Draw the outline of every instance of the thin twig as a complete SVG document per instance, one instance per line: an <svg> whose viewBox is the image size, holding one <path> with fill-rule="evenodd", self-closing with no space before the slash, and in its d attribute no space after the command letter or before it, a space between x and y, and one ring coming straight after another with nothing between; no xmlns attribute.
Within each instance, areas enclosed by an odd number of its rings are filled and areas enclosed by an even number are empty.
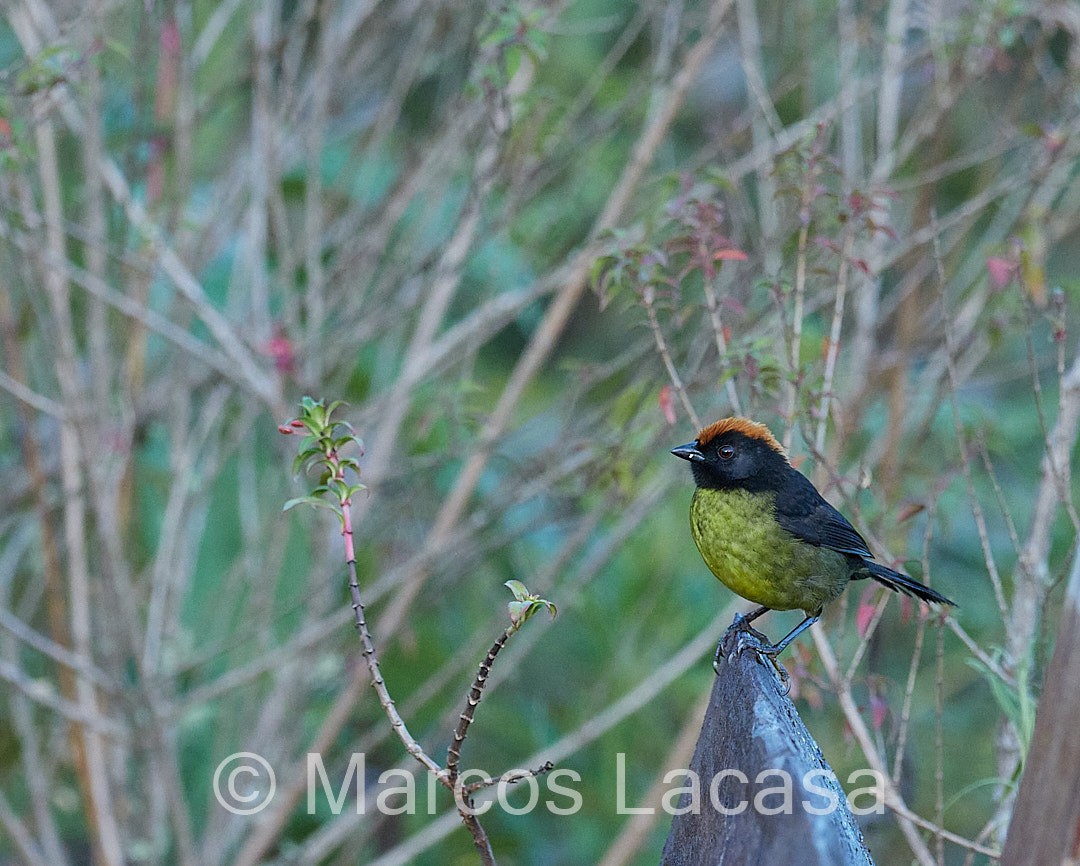
<svg viewBox="0 0 1080 866"><path fill-rule="evenodd" d="M511 631L507 627L489 649L485 658L481 663L468 693L465 707L461 714L447 753L446 769L447 779L456 799L463 821L470 834L484 864L494 864L495 859L489 838L473 809L472 790L458 791L458 771L461 749L475 716L475 711L482 697L484 687L494 661L510 637Z"/></svg>
<svg viewBox="0 0 1080 866"><path fill-rule="evenodd" d="M57 695L53 689L39 680L30 676L20 668L10 662L0 659L0 681L6 682L37 704L50 709L74 726L87 729L95 736L105 736L117 741L124 741L131 734L125 725L103 714L96 709L88 710L81 704Z"/></svg>
<svg viewBox="0 0 1080 866"><path fill-rule="evenodd" d="M447 771L429 756L411 734L399 713L383 679L373 640L367 625L359 588L353 539L350 502L342 503L343 532L349 576L349 586L355 618L355 624L363 646L363 656L369 672L371 685L378 697L381 706L396 734L408 753L435 775L445 786L448 776Z"/></svg>
<svg viewBox="0 0 1080 866"><path fill-rule="evenodd" d="M889 808L904 819L921 828L939 836L944 840L966 849L987 856L994 860L1000 860L1001 850L982 845L977 842L954 833L929 821L910 810L904 802L888 804Z"/></svg>
<svg viewBox="0 0 1080 866"><path fill-rule="evenodd" d="M685 386L675 365L656 314L655 305L655 289L650 285L646 285L642 293L642 301L646 311L650 329L658 352L662 360L670 382L695 430L700 430L702 426L695 410L688 397Z"/></svg>
<svg viewBox="0 0 1080 866"><path fill-rule="evenodd" d="M991 484L1002 518L1005 522L1007 533L1015 555L1020 556L1021 546L1019 534L999 481L984 437L980 435L975 442L975 448L981 458L986 475Z"/></svg>
<svg viewBox="0 0 1080 866"><path fill-rule="evenodd" d="M899 721L897 727L897 741L895 749L892 776L894 784L900 784L900 780L910 720L915 685L924 642L927 621L925 617L919 617L917 625L914 643Z"/></svg>
<svg viewBox="0 0 1080 866"><path fill-rule="evenodd" d="M998 571L981 505L975 492L969 452L961 418L958 400L959 383L955 364L952 319L945 293L945 282L944 267L939 245L935 242L940 235L934 234L935 239L934 252L938 279L939 301L944 330L945 365L949 387L949 398L952 411L954 430L961 458L961 465L967 486L968 498L975 522L985 563L1002 621L1007 621L1007 608L1001 579ZM936 214L932 213L931 224L936 228Z"/></svg>
<svg viewBox="0 0 1080 866"><path fill-rule="evenodd" d="M977 643L957 621L953 616L946 620L946 624L978 661L983 666L1010 688L1017 689L1017 684L1015 675L1006 670L990 655L980 647Z"/></svg>
<svg viewBox="0 0 1080 866"><path fill-rule="evenodd" d="M52 861L48 858L37 844L32 833L11 807L5 795L0 790L0 826L4 827L19 853L25 860L27 866L52 866Z"/></svg>
<svg viewBox="0 0 1080 866"><path fill-rule="evenodd" d="M42 252L49 267L59 270L68 279L96 299L100 300L135 322L172 343L191 357L206 364L226 378L247 389L248 383L224 354L177 325L139 300L116 290L105 281L67 259L57 259L48 249ZM35 248L35 241L0 222L0 236L10 241L23 251L30 252ZM47 403L34 407L46 412Z"/></svg>
<svg viewBox="0 0 1080 866"><path fill-rule="evenodd" d="M783 126L770 97L763 68L760 31L756 0L736 0L736 14L739 44L739 54L750 99L751 126L754 147L765 149L770 147ZM762 236L761 242L766 273L772 276L779 272L781 263L778 239L780 224L776 178L771 164L762 164L757 171L758 203Z"/></svg>
<svg viewBox="0 0 1080 866"><path fill-rule="evenodd" d="M308 382L317 383L321 381L323 357L318 348L322 335L326 315L325 278L323 263L323 239L324 221L322 196L324 142L332 80L331 57L332 29L329 25L330 5L317 2L311 27L312 37L316 44L314 69L311 74L311 108L306 131L306 168L304 210L304 256L306 284L305 305L308 345L311 349L305 358L305 377Z"/></svg>
<svg viewBox="0 0 1080 866"><path fill-rule="evenodd" d="M89 678L98 686L111 693L119 693L120 686L107 674L98 667L68 650L67 648L35 630L9 611L0 606L0 629L7 631L16 638L60 664Z"/></svg>
<svg viewBox="0 0 1080 866"><path fill-rule="evenodd" d="M905 67L910 61L907 55L908 0L890 0L886 19L885 46L881 58L881 68L874 105L877 122L875 130L875 160L870 172L870 187L876 189L890 182L897 162L896 137L900 129L901 109ZM882 262L889 240L887 232L877 232L869 242L867 257L870 279L862 281L855 304L855 327L851 339L851 367L856 375L867 382L877 348L877 330L881 320L880 310ZM853 85L841 83L840 100L841 116L846 139L854 138L859 122L859 108ZM851 182L859 182L861 177L848 174ZM854 167L846 163L846 171Z"/></svg>
<svg viewBox="0 0 1080 866"><path fill-rule="evenodd" d="M885 609L893 594L882 588L866 631L861 637L846 671L843 676L845 682L849 688L860 663L871 642L883 615Z"/></svg>
<svg viewBox="0 0 1080 866"><path fill-rule="evenodd" d="M942 828L944 824L944 751L943 728L944 700L944 630L938 626L936 630L936 666L935 689L935 816L937 825ZM944 866L944 836L939 831L936 835L936 853L939 866Z"/></svg>
<svg viewBox="0 0 1080 866"><path fill-rule="evenodd" d="M501 785L507 785L516 784L527 779L541 776L553 771L555 764L549 760L534 769L518 770L510 770L498 777L486 777L463 787L463 792L470 795L485 789Z"/></svg>
<svg viewBox="0 0 1080 866"><path fill-rule="evenodd" d="M86 504L81 450L76 425L82 399L78 389L76 338L67 283L60 271L42 264L41 273L53 321L54 361L66 408L70 409L60 431L61 479L64 499L63 520L67 557L70 629L74 652L93 665L91 633L90 566L86 532ZM96 854L106 866L118 866L124 861L119 824L113 802L104 744L98 733L76 723L73 729L74 747L82 750L77 767ZM34 128L42 189L45 245L54 259L66 259L59 157L52 122L44 120ZM88 678L75 675L75 697L85 716L97 716L100 710L95 686ZM25 29L18 35L27 48L35 37ZM28 200L23 209L31 210Z"/></svg>
<svg viewBox="0 0 1080 866"><path fill-rule="evenodd" d="M0 387L22 402L38 411L50 416L59 421L64 421L65 413L63 407L51 399L34 391L3 371L0 371Z"/></svg>
<svg viewBox="0 0 1080 866"><path fill-rule="evenodd" d="M882 756L875 745L849 688L842 678L837 660L827 637L823 631L810 629L813 639L826 674L837 696L846 722L873 771L877 773L881 781L885 805L892 810L897 817L897 822L916 860L923 866L934 866L934 859L924 841L915 829L915 822L901 794L890 778Z"/></svg>
<svg viewBox="0 0 1080 866"><path fill-rule="evenodd" d="M1073 504L1068 482L1070 465L1067 459L1062 462L1053 445L1053 437L1047 421L1040 379L1033 341L1034 325L1028 291L1022 280L1018 280L1026 321L1024 330L1025 348L1030 376L1032 381L1033 394L1036 411L1045 446L1044 460L1055 487L1059 502L1065 509L1075 532L1080 532L1080 519ZM1020 268L1017 274L1023 274Z"/></svg>
<svg viewBox="0 0 1080 866"><path fill-rule="evenodd" d="M917 624L916 632L900 716L897 727L897 740L895 750L892 776L894 783L899 784L907 738L917 674L921 659L926 629L927 617L919 616ZM926 528L923 535L922 568L924 576L929 576L931 567L930 548L938 502L936 494L927 508Z"/></svg>
<svg viewBox="0 0 1080 866"><path fill-rule="evenodd" d="M827 350L818 422L815 438L815 447L820 452L824 451L826 433L832 398L833 381L835 376L848 282L848 274L854 245L855 233L854 218L850 216L845 225L845 231L837 279L834 308Z"/></svg>
<svg viewBox="0 0 1080 866"><path fill-rule="evenodd" d="M475 715L475 711L482 697L485 685L495 660L511 635L510 628L506 628L488 651L478 670L469 691L465 707L459 716L459 721L447 753L446 770L452 786L457 781L461 750Z"/></svg>
<svg viewBox="0 0 1080 866"><path fill-rule="evenodd" d="M727 339L723 322L721 316L719 303L714 282L706 277L703 282L703 286L710 322L717 348L719 370L721 377L725 378L725 386L732 411L736 415L742 415L742 410L734 376L727 375L729 364Z"/></svg>
<svg viewBox="0 0 1080 866"><path fill-rule="evenodd" d="M56 866L68 866L70 861L62 844L53 814L53 793L56 789L56 773L50 771L42 736L30 702L17 693L11 693L7 700L12 724L20 742L20 757L31 802L31 808L41 847L47 858L47 862ZM10 637L2 641L4 653L9 661L18 657L14 642Z"/></svg>
<svg viewBox="0 0 1080 866"><path fill-rule="evenodd" d="M783 442L785 449L790 449L793 440L801 377L801 340L804 317L807 265L807 253L811 216L810 209L817 175L816 162L810 162L804 169L803 183L800 188L799 223L793 293L793 309L789 347L789 381L787 385L787 398L784 416L784 431Z"/></svg>

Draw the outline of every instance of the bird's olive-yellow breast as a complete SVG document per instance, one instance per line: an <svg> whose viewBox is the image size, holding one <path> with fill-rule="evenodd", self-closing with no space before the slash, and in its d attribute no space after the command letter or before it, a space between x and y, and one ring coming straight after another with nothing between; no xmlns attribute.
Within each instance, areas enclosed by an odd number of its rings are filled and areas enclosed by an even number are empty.
<svg viewBox="0 0 1080 866"><path fill-rule="evenodd" d="M774 518L774 494L737 488L723 489L698 487L693 497L690 512L692 536L705 562L716 577L735 593L760 605L777 610L801 609L813 613L840 595L850 578L850 567L845 556L830 549L802 544L790 533L780 527Z"/></svg>

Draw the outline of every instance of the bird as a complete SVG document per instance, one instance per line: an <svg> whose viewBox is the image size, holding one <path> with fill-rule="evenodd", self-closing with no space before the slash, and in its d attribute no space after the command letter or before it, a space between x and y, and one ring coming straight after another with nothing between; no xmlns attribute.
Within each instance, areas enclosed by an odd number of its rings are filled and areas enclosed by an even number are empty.
<svg viewBox="0 0 1080 866"><path fill-rule="evenodd" d="M726 417L703 428L693 442L671 449L671 454L689 461L696 487L690 506L691 533L703 560L714 575L734 593L760 606L737 618L731 628L750 623L770 610L802 610L806 617L777 643L763 646L760 650L773 658L820 618L824 606L838 598L852 580L872 579L894 591L939 605L956 606L952 600L909 576L875 561L867 543L848 520L821 495L811 481L792 466L784 449L766 425L741 417Z"/></svg>

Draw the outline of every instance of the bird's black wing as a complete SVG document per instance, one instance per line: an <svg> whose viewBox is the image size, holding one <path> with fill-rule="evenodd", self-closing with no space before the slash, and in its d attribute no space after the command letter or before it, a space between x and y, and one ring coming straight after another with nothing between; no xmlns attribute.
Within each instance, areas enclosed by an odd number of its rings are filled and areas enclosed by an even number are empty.
<svg viewBox="0 0 1080 866"><path fill-rule="evenodd" d="M824 499L809 480L796 470L789 473L780 492L776 496L776 520L781 527L807 543L862 557L873 558L866 542L845 517Z"/></svg>

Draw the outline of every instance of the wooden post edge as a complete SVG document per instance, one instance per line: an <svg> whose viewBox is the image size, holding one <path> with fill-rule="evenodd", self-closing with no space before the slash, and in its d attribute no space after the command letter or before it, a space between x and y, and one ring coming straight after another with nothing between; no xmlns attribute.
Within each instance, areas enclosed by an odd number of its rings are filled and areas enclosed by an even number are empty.
<svg viewBox="0 0 1080 866"><path fill-rule="evenodd" d="M763 635L744 624L725 634L722 659L691 764L690 790L682 796L679 808L688 810L675 816L662 855L661 866L717 866L721 864L786 863L827 866L874 866L841 786L802 721L772 661L758 652L765 643Z"/></svg>

